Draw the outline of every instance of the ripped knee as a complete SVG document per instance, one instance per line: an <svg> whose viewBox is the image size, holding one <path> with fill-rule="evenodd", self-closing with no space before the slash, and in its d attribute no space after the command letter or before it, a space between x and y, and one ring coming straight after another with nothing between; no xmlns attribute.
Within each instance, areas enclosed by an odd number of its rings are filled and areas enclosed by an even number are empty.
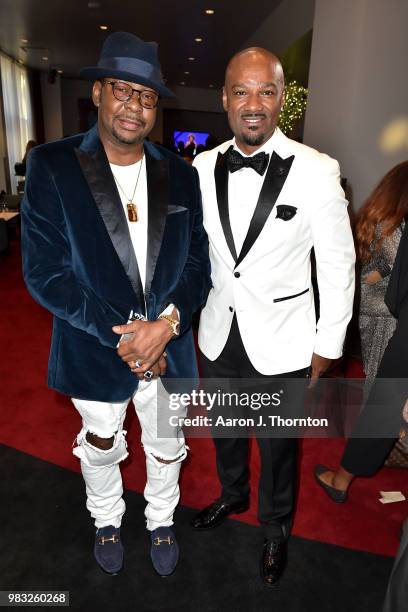
<svg viewBox="0 0 408 612"><path fill-rule="evenodd" d="M102 438L91 432L89 430L86 434L86 440L93 446L102 450L108 450L112 448L114 443L115 436L108 438Z"/></svg>
<svg viewBox="0 0 408 612"><path fill-rule="evenodd" d="M178 451L176 456L167 455L163 456L160 452L157 452L157 449L152 448L145 445L144 449L146 457L148 463L150 462L157 467L162 468L168 465L174 465L181 464L186 457L189 449L188 445L183 445L182 449L178 448L177 451Z"/></svg>
<svg viewBox="0 0 408 612"><path fill-rule="evenodd" d="M126 430L121 430L117 432L112 436L108 438L102 438L87 430L82 429L76 439L77 446L72 450L73 454L90 467L98 468L111 466L116 464L123 460L128 456L126 439L125 440Z"/></svg>
<svg viewBox="0 0 408 612"><path fill-rule="evenodd" d="M166 459L153 455L153 456L157 461L161 463L166 464L176 463L183 459L183 454L182 454L177 457L173 459Z"/></svg>

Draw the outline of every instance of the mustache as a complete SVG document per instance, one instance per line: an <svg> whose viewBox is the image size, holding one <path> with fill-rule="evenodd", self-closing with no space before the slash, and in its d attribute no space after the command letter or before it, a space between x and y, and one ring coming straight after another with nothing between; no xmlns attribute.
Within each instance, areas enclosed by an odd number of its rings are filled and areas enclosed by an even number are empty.
<svg viewBox="0 0 408 612"><path fill-rule="evenodd" d="M249 112L241 114L241 118L245 119L246 118L262 118L266 119L266 117L267 117L265 113L247 113Z"/></svg>
<svg viewBox="0 0 408 612"><path fill-rule="evenodd" d="M143 118L137 115L132 116L126 115L116 115L115 118L122 120L133 122L137 123L145 127L146 123Z"/></svg>

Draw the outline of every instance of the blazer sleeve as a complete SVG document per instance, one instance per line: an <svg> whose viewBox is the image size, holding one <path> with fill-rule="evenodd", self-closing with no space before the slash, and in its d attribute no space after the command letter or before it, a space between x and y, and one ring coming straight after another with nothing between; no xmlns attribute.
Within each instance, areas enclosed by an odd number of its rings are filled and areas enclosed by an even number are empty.
<svg viewBox="0 0 408 612"><path fill-rule="evenodd" d="M311 217L311 225L316 261L316 266L320 305L320 315L317 325L317 331L314 352L324 357L335 359L342 355L343 348L347 327L352 315L355 281L355 252L353 238L347 208L347 202L340 184L340 171L337 161L326 157L322 170L316 178L316 192L317 196L312 206Z"/></svg>
<svg viewBox="0 0 408 612"><path fill-rule="evenodd" d="M408 223L406 220L405 225L399 244L395 260L388 285L385 297L385 303L395 318L398 318L402 303L404 302L408 295Z"/></svg>
<svg viewBox="0 0 408 612"><path fill-rule="evenodd" d="M65 221L63 207L55 181L44 154L39 150L32 151L29 158L25 192L21 210L23 275L28 289L34 299L54 315L66 321L73 326L96 337L102 345L115 348L118 342L118 336L111 330L112 326L125 322L124 315L124 305L109 303L96 294L92 288L76 278L72 268L72 254Z"/></svg>
<svg viewBox="0 0 408 612"><path fill-rule="evenodd" d="M180 334L184 333L191 325L192 316L206 301L211 284L211 273L209 255L208 238L203 226L203 219L201 197L197 170L193 168L193 189L192 194L193 204L191 208L192 220L192 227L188 257L179 281L176 287L168 297L168 302L172 303L180 310Z"/></svg>

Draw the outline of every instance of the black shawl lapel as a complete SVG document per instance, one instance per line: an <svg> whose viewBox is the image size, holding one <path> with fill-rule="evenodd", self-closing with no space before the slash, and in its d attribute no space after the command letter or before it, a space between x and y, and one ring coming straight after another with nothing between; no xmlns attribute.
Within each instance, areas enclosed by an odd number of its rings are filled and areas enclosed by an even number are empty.
<svg viewBox="0 0 408 612"><path fill-rule="evenodd" d="M226 241L235 263L237 260L237 255L232 232L230 223L228 203L228 182L229 174L226 162L226 152L224 155L218 152L218 155L214 171L215 177L217 200L220 219Z"/></svg>
<svg viewBox="0 0 408 612"><path fill-rule="evenodd" d="M294 159L293 155L283 160L274 150L272 155L254 213L240 253L236 261L235 268L241 263L252 247L263 228L271 212L282 189L287 177Z"/></svg>
<svg viewBox="0 0 408 612"><path fill-rule="evenodd" d="M125 270L134 291L143 305L143 290L136 258L122 204L114 180L105 151L95 129L85 136L83 145L74 151L100 213L115 250Z"/></svg>
<svg viewBox="0 0 408 612"><path fill-rule="evenodd" d="M145 294L149 293L154 275L163 237L169 201L169 161L166 159L159 159L151 154L149 147L145 145L146 170L147 178L148 200L148 233L145 290Z"/></svg>

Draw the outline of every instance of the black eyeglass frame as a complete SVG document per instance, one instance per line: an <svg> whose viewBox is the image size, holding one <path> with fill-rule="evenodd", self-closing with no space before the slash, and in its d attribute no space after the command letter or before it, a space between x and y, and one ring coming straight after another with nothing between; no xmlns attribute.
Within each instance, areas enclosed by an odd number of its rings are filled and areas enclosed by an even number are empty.
<svg viewBox="0 0 408 612"><path fill-rule="evenodd" d="M138 101L144 109L150 110L156 108L160 99L159 94L153 90L150 89L140 90L133 88L129 84L122 81L110 81L104 80L103 82L106 84L110 84L112 88L112 93L115 98L119 101L125 103L129 102L132 98L136 91L138 97ZM126 86L131 89L131 94L124 100L120 100L115 94L115 85L119 83ZM152 106L145 106L142 102L141 95L146 92L152 94L156 95L157 97L156 103Z"/></svg>

